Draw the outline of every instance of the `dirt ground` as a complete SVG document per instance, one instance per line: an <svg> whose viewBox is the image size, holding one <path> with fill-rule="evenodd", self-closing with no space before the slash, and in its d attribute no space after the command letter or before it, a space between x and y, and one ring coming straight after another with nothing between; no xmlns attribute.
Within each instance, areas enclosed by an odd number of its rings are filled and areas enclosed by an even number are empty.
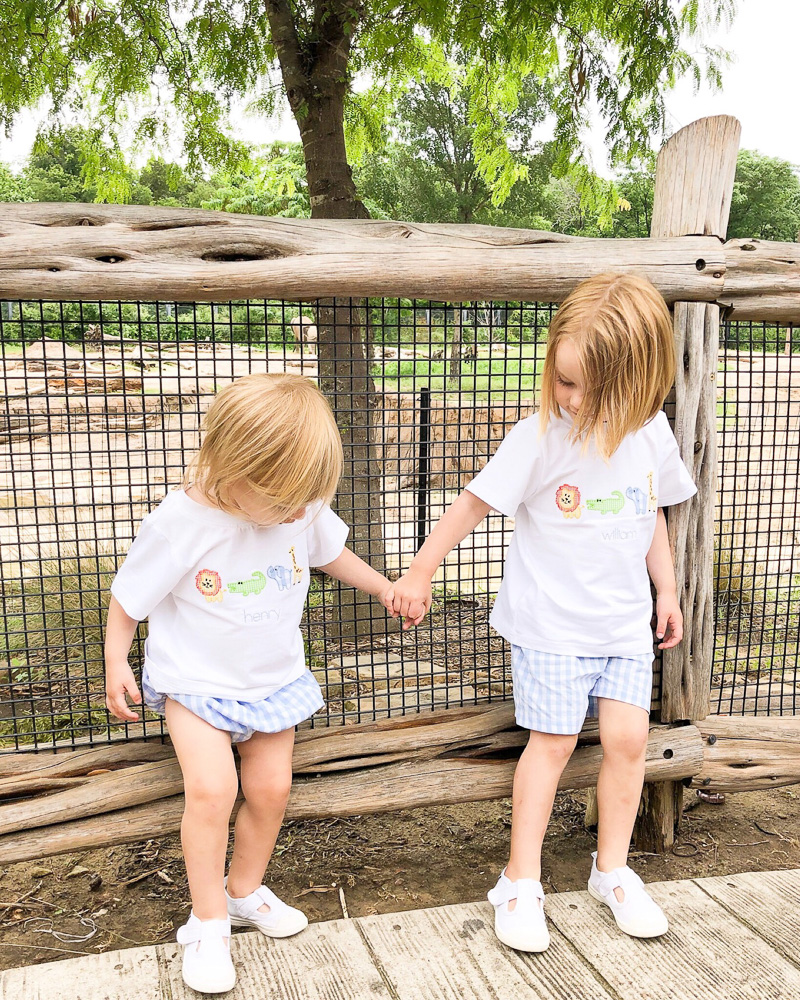
<svg viewBox="0 0 800 1000"><path fill-rule="evenodd" d="M341 918L345 907L350 917L483 899L507 858L511 801L502 800L371 816L287 823L283 828L267 879L283 898L302 907L312 921ZM170 940L188 915L190 903L177 835L144 843L90 851L8 866L0 872L0 969ZM800 786L767 791L729 794L722 806L703 803L687 790L682 830L673 851L665 857L632 852L632 862L646 882L800 867ZM585 888L595 836L583 826L585 793L559 793L546 841L543 882L547 893Z"/></svg>

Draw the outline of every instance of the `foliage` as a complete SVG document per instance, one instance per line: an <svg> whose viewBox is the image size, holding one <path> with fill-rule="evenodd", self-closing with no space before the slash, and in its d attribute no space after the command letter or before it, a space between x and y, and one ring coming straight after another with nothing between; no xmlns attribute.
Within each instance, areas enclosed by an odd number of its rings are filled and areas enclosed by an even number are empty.
<svg viewBox="0 0 800 1000"><path fill-rule="evenodd" d="M203 208L267 216L308 217L311 212L301 144L276 142L261 152L254 155L233 171L221 173L212 178L211 191L201 204Z"/></svg>
<svg viewBox="0 0 800 1000"><path fill-rule="evenodd" d="M206 164L234 172L247 157L242 145L231 138L227 116L233 100L248 100L252 109L266 116L275 111L281 86L301 130L307 167L316 185L328 178L333 188L313 202L317 214L359 210L339 138L347 125L353 162L380 136L390 107L412 81L426 75L444 85L447 72L443 52L458 49L468 61L464 82L474 159L496 205L504 200L526 168L514 154L515 119L531 80L546 89L556 153L555 171L562 176L577 165L588 107L596 106L605 120L612 157L644 152L664 122L664 92L684 74L718 81L725 54L700 44L698 59L681 47L685 38L701 38L703 29L733 16L734 0L659 0L637 3L597 0L527 4L432 1L424 5L399 6L382 0L318 0L257 2L253 0L83 0L51 5L22 0L0 7L5 58L0 69L0 124L10 125L20 110L49 97L55 122L74 114L91 124L82 176L96 199L125 200L132 196L120 154L125 129L132 129L136 144L152 147L180 134L191 172ZM368 97L357 95L354 81L366 73L373 83Z"/></svg>
<svg viewBox="0 0 800 1000"><path fill-rule="evenodd" d="M753 238L793 242L800 239L800 179L797 168L784 160L765 156L750 150L741 150L738 156L728 229L728 238Z"/></svg>

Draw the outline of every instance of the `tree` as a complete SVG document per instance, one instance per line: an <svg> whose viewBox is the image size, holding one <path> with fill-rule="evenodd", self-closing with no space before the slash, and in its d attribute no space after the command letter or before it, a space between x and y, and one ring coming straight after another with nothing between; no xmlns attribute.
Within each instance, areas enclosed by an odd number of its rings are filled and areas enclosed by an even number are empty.
<svg viewBox="0 0 800 1000"><path fill-rule="evenodd" d="M113 154L93 157L94 179L100 199L124 200L128 179L112 168L121 162L119 129L131 114L137 141L153 143L181 125L190 169L209 163L234 166L243 159L243 148L229 137L225 112L234 98L244 98L266 116L275 110L281 87L301 134L312 217L357 219L368 214L353 181L344 122L352 151L378 142L392 97L425 71L430 77L444 50L457 47L471 61L468 76L473 151L481 173L499 204L524 172L509 151L509 119L517 109L524 81L533 78L548 82L558 171L565 172L576 156L587 107L596 102L607 123L612 154L644 149L664 121L663 91L685 73L702 71L681 46L681 35L698 36L700 0L538 0L528 3L437 0L399 5L391 0L65 0L51 5L21 0L0 7L4 57L0 70L0 124L9 125L20 110L49 96L56 116L72 110L91 123L98 146L110 140ZM335 402L355 489L367 494L379 486L370 457L374 389L366 363L364 312L347 303L330 303L319 310L320 384ZM383 563L372 504L356 514L373 520L353 524L356 549ZM730 13L734 0L708 0L712 22ZM355 93L354 80L367 72L373 83L366 94ZM706 48L708 74L718 76L719 53Z"/></svg>
<svg viewBox="0 0 800 1000"><path fill-rule="evenodd" d="M769 240L795 242L800 231L800 180L797 167L782 159L768 157L751 150L741 150L738 156L728 229L729 238L757 238Z"/></svg>

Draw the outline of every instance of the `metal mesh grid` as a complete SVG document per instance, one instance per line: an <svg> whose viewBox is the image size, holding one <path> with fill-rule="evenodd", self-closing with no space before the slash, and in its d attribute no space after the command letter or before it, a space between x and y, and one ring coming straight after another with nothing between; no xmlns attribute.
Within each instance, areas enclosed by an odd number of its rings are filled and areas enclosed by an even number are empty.
<svg viewBox="0 0 800 1000"><path fill-rule="evenodd" d="M759 323L722 324L718 405L719 478L715 559L716 643L710 709L716 714L773 715L796 713L800 707L798 680L800 573L796 551L799 526L797 501L800 470L800 343L793 327Z"/></svg>
<svg viewBox="0 0 800 1000"><path fill-rule="evenodd" d="M124 727L111 727L103 705L102 621L110 581L143 516L176 484L199 439L198 424L215 391L235 377L258 371L295 371L317 378L314 304L252 301L211 306L143 303L4 303L0 305L3 417L0 429L0 566L4 601L0 680L0 738L6 748L46 747L63 740L102 742ZM373 417L377 495L368 495L347 465L338 502L377 507L383 537L360 553L392 574L404 569L430 526L485 461L514 422L531 412L552 307L503 303L456 306L404 300L370 301L368 337L376 405ZM415 631L401 633L375 601L369 605L366 626L357 635L341 625L339 584L320 575L313 579L303 624L309 662L327 693L327 710L313 722L325 724L504 698L511 692L505 643L488 628L489 605L500 584L503 553L513 526L499 515L490 518L450 556L436 580L431 617ZM362 303L337 303L336 324L363 321ZM148 714L145 721L125 727L130 737L161 732ZM356 386L338 386L337 405L347 407ZM133 648L133 660L141 662L144 625Z"/></svg>
<svg viewBox="0 0 800 1000"><path fill-rule="evenodd" d="M162 732L155 721L111 728L103 705L102 618L110 580L143 517L179 479L199 440L198 424L216 389L250 371L296 371L316 378L315 304L253 301L215 305L111 303L3 303L0 307L3 413L0 429L0 577L4 601L0 681L0 746L21 749L52 746L56 741L103 742L122 729L131 737ZM511 425L531 412L553 306L512 303L449 304L377 299L369 307L368 344L376 404L372 429L379 489L366 497L352 467L345 469L339 498L377 508L381 530L361 554L393 574L401 571L442 511L490 456ZM775 353L776 328L725 327L720 380L721 470L716 579L718 634L712 710L722 712L793 711L795 701L774 693L776 683L793 688L784 664L795 663L797 650L797 578L793 554L798 460L797 387L791 385L792 358ZM451 554L437 577L431 615L418 629L402 634L373 602L360 635L343 630L338 584L319 575L313 580L303 624L310 664L327 693L327 708L315 725L507 698L511 694L506 644L488 628L490 604L500 585L503 555L513 524L493 514ZM363 320L360 304L344 303L335 323ZM132 656L141 661L143 626ZM653 704L660 695L657 669Z"/></svg>

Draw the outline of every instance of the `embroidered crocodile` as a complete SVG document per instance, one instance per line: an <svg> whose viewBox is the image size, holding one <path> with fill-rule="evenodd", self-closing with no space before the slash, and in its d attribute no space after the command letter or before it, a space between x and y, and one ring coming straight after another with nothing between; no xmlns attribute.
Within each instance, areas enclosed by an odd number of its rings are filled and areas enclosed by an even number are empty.
<svg viewBox="0 0 800 1000"><path fill-rule="evenodd" d="M625 498L619 490L613 490L611 496L607 498L590 499L586 501L587 508L591 510L596 510L603 514L610 513L616 514L621 511L625 503Z"/></svg>
<svg viewBox="0 0 800 1000"><path fill-rule="evenodd" d="M231 593L236 593L245 596L254 595L258 595L265 589L267 577L260 571L254 571L250 579L235 581L227 585L227 590Z"/></svg>

